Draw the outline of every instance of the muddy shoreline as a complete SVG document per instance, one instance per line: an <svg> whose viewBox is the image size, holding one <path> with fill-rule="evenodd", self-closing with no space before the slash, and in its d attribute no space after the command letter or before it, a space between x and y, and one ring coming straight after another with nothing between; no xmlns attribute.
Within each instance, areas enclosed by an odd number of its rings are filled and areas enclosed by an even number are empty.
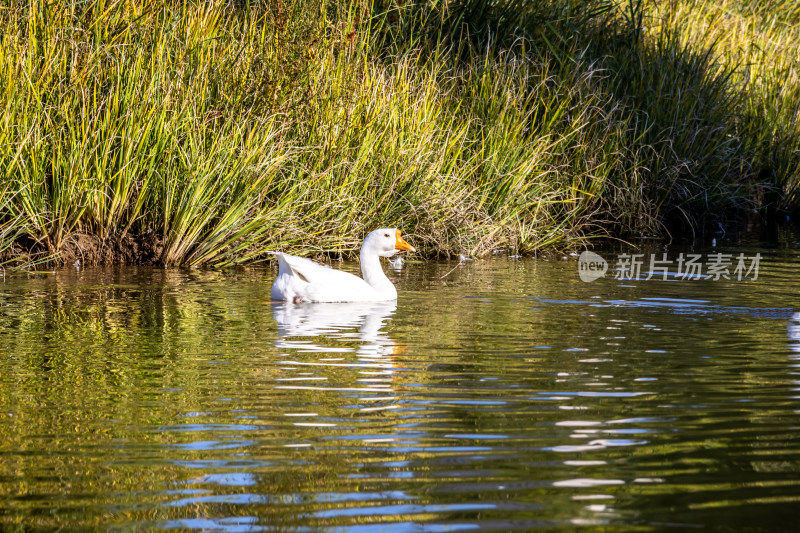
<svg viewBox="0 0 800 533"><path fill-rule="evenodd" d="M47 250L44 246L29 239L23 239L15 243L2 253L0 253L0 265L8 267L21 267L27 264L65 265L76 264L90 266L135 265L160 264L164 247L164 239L154 232L142 235L127 235L122 238L113 238L103 239L94 235L78 233L71 235L57 252Z"/></svg>

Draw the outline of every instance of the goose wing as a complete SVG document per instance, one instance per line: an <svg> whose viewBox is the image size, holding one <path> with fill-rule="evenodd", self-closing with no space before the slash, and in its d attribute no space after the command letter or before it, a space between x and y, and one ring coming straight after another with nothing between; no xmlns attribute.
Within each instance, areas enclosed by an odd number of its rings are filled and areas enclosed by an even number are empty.
<svg viewBox="0 0 800 533"><path fill-rule="evenodd" d="M279 275L286 273L290 273L299 277L310 284L343 282L352 281L352 279L363 281L355 275L325 266L306 258L275 252L274 254L277 258L279 262Z"/></svg>
<svg viewBox="0 0 800 533"><path fill-rule="evenodd" d="M278 252L273 252L279 262L279 272L273 292L274 297L291 300L297 295L306 301L329 302L354 301L373 301L376 297L375 290L363 279L350 273L337 270L322 265L308 259Z"/></svg>

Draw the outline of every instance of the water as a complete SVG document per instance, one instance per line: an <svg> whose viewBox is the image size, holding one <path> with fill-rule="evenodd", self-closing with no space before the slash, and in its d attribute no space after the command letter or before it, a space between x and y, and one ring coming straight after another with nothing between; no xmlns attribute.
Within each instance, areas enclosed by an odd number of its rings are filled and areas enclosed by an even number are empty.
<svg viewBox="0 0 800 533"><path fill-rule="evenodd" d="M495 258L488 261L407 263L400 272L398 304L288 306L267 301L273 273L255 268L229 273L141 268L65 270L52 274L7 277L0 288L0 528L141 530L306 531L364 532L514 530L648 531L669 529L784 530L793 528L800 508L800 358L799 245L794 238L780 246L730 245L725 251L763 254L757 281L622 281L607 277L587 284L580 280L576 261Z"/></svg>

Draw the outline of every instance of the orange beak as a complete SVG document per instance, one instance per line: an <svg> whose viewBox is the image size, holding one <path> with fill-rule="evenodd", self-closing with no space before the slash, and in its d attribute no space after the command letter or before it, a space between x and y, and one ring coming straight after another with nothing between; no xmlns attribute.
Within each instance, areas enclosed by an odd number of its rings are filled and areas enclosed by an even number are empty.
<svg viewBox="0 0 800 533"><path fill-rule="evenodd" d="M407 250L413 252L417 250L404 240L401 236L401 231L396 229L396 239L395 250Z"/></svg>

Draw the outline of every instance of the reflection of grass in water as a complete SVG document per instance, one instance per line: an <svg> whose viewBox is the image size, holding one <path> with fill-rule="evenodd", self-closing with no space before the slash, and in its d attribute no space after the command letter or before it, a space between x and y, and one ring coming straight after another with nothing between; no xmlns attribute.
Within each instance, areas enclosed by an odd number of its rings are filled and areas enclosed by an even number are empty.
<svg viewBox="0 0 800 533"><path fill-rule="evenodd" d="M350 427L391 426L392 413L363 413L352 406L360 401L356 394L324 391L282 391L275 389L281 359L274 349L276 328L266 294L254 294L252 282L265 292L264 271L241 271L233 275L143 268L121 274L111 270L84 273L80 282L68 271L46 278L12 279L7 286L12 305L0 315L0 331L15 332L0 339L0 375L0 411L15 415L1 418L0 441L7 456L0 467L0 489L7 513L0 523L35 525L43 528L104 526L188 518L248 515L308 523L297 501L307 494L354 490L345 476L354 464L341 458L357 456L364 449L362 440L324 439L328 435L350 435ZM337 429L293 426L294 419L283 415L295 405L337 422ZM240 493L288 498L280 505L220 503L220 498ZM208 473L252 473L255 485L221 485L202 478ZM358 376L357 369L335 369L327 373L331 382L351 385ZM311 443L313 448L293 451L284 446L288 443ZM172 508L166 503L195 497L199 500ZM254 463L244 468L226 464L238 460ZM324 519L330 523L351 522L348 517ZM180 424L197 425L196 430L180 431ZM364 341L344 342L355 351ZM241 284L240 290L230 291L230 281ZM219 446L192 443L220 440ZM244 429L213 429L226 424ZM318 509L323 504L311 500L308 505ZM357 354L347 354L357 366ZM202 493L167 492L198 490ZM224 447L239 442L240 448Z"/></svg>
<svg viewBox="0 0 800 533"><path fill-rule="evenodd" d="M148 258L171 264L223 265L253 260L275 246L303 251L353 252L359 236L378 225L401 225L427 252L480 254L509 243L524 251L559 245L606 227L621 231L651 231L665 221L685 219L693 223L730 207L797 205L798 117L796 8L782 2L767 10L744 1L667 3L647 11L639 0L617 8L603 1L516 4L466 0L446 5L390 2L371 9L364 2L267 2L234 9L227 4L164 5L146 0L127 4L100 1L19 5L0 12L4 27L0 59L5 94L0 132L4 187L0 185L0 249L14 241L24 250L78 259L93 249L141 248L134 259Z"/></svg>
<svg viewBox="0 0 800 533"><path fill-rule="evenodd" d="M437 491L443 484L474 480L439 475L484 468L498 472L489 481L528 476L546 482L511 491L511 498L548 504L538 516L565 516L571 511L567 495L554 495L548 481L575 479L575 467L551 463L551 453L538 448L562 444L571 429L541 430L554 422L632 417L631 411L643 409L653 417L664 413L616 395L581 401L538 398L585 390L585 383L613 373L620 381L587 392L640 393L658 389L657 382L634 383L644 375L675 382L667 397L678 403L697 400L682 388L718 397L729 389L733 371L739 384L764 390L776 386L774 374L756 371L740 375L740 365L711 364L698 370L694 341L705 339L710 353L721 354L716 336L686 326L685 316L671 323L673 333L658 338L641 326L653 320L635 309L544 302L563 298L565 282L586 302L597 288L580 283L576 287L574 266L567 275L554 262L481 261L450 273L458 284L438 291L409 291L386 332L399 344L407 343L408 352L392 359L401 370L393 380L404 409L366 414L357 410L358 396L323 391L274 391L276 368L287 351L274 349L276 329L267 301L264 273L241 270L229 274L144 268L132 279L111 270L73 284L68 271L51 278L13 279L0 296L14 303L0 314L0 413L15 412L12 418L0 418L2 450L11 450L0 467L12 479L0 485L5 502L22 494L53 494L53 501L12 500L6 520L40 524L44 528L154 522L194 517L257 516L265 524L286 519L291 525L349 525L381 520L381 516L311 515L318 510L410 502L407 498L357 500L365 492L396 491L414 499L412 504L470 502L487 495L476 492ZM767 338L763 320L726 322L730 316L719 317L737 364L743 345L765 347L760 365L774 359L785 362L785 330L773 331ZM653 447L618 448L604 451L602 458L629 470L631 478L677 466L652 467ZM698 449L697 440L683 440L674 432L671 421L654 422L664 435L673 436L656 452L678 454ZM471 462L477 452L459 446L498 446L482 439L454 438L471 432L510 436L494 456ZM315 410L324 419L339 424L335 429L293 427L286 410ZM283 504L238 504L213 500L216 495L291 496ZM222 485L203 478L204 474L252 472L254 485ZM254 430L174 431L181 424L238 424L259 426ZM688 342L689 356L641 353L646 347L661 347L661 341ZM630 341L624 347L610 348L608 326L620 318L630 322L621 333ZM241 448L207 447L193 450L175 445L220 439L223 443L253 441ZM326 373L332 383L351 383L356 371L341 368ZM663 499L671 494L672 485L632 489ZM585 363L586 353L561 350L566 347L588 348L610 362ZM363 435L397 435L398 443L365 444ZM764 286L747 285L741 298L766 299ZM412 520L439 519L454 516L442 510L412 515ZM214 465L213 460L252 461L257 464L243 468ZM344 503L313 498L320 494L347 494L354 498ZM586 405L593 409L577 413L560 411L555 404ZM753 422L769 420L776 411L754 409ZM208 490L209 494L167 494L170 490ZM437 281L451 266L427 264L441 269L428 279ZM198 497L180 508L160 504ZM287 443L308 443L311 447L293 450L282 447ZM522 462L515 445L533 454ZM537 351L533 346L546 343L555 349ZM624 486L617 489L620 499L631 493ZM702 450L722 441L703 441ZM210 358L233 365L209 365ZM541 275L531 275L525 269L540 269ZM562 496L564 508L552 510ZM384 518L402 520L401 512Z"/></svg>
<svg viewBox="0 0 800 533"><path fill-rule="evenodd" d="M294 430L286 425L279 406L270 418L254 421L264 428L240 432L176 431L165 428L182 422L204 424L210 419L185 415L216 407L215 422L245 425L251 423L225 411L230 405L218 401L223 391L237 390L231 375L210 362L259 356L265 347L253 343L253 330L267 335L275 326L262 301L235 294L208 296L219 274L200 273L190 276L155 269L149 282L139 285L110 277L76 285L68 280L34 280L22 285L30 298L14 299L13 310L0 315L0 329L16 333L3 336L0 352L14 356L2 358L2 375L13 379L3 380L0 401L4 415L0 429L2 448L8 453L0 468L4 480L0 487L7 513L0 523L53 528L76 525L81 527L215 515L224 504L200 503L178 508L161 506L185 496L166 492L209 488L211 495L223 493L292 494L304 478L324 484L335 464L321 460L299 474L283 452L283 439ZM206 469L181 466L175 462L200 463L205 460L231 459L231 450L190 450L175 445L215 439L256 440L259 445L243 448L250 458L266 465L242 470L256 474L257 487L218 486L193 479L216 469L211 461ZM270 412L271 378L261 367L234 377L241 388L241 404L257 402L261 416ZM242 507L230 505L231 517Z"/></svg>

